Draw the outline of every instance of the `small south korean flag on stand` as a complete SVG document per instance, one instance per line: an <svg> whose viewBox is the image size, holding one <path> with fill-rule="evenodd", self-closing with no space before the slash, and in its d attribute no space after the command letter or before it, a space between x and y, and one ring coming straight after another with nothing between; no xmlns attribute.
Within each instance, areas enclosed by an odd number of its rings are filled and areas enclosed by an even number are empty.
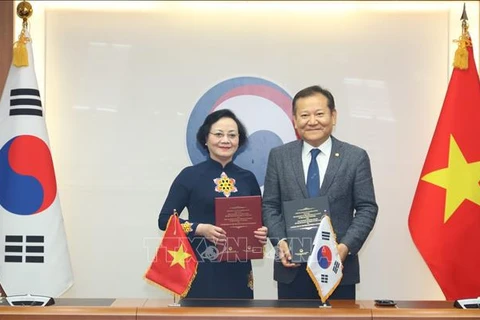
<svg viewBox="0 0 480 320"><path fill-rule="evenodd" d="M343 267L337 248L336 236L333 230L329 216L325 215L322 219L314 240L314 246L312 252L307 261L307 271L315 285L322 301L324 304L339 284L343 276L342 269Z"/></svg>
<svg viewBox="0 0 480 320"><path fill-rule="evenodd" d="M63 219L60 206L54 169L49 143L43 109L34 68L32 48L28 33L24 28L14 51L14 57L0 101L0 283L8 296L28 294L58 297L72 285L73 278Z"/></svg>

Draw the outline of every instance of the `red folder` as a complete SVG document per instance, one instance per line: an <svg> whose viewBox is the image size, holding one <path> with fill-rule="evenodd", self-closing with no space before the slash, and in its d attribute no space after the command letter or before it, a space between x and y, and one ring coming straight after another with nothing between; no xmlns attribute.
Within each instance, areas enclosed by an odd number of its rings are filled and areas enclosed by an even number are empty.
<svg viewBox="0 0 480 320"><path fill-rule="evenodd" d="M261 200L261 196L240 196L242 197L215 198L215 216L216 226L220 227L226 231L227 239L226 244L217 244L218 254L217 261L244 261L252 259L263 259L263 246L258 239L254 237L254 231L262 227Z"/></svg>

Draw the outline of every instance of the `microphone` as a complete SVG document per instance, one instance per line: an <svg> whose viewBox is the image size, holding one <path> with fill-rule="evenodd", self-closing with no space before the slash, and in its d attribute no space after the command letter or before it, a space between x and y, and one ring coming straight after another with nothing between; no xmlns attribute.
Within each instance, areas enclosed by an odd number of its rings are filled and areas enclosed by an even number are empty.
<svg viewBox="0 0 480 320"><path fill-rule="evenodd" d="M53 298L45 296L35 295L25 294L27 295L21 295L7 296L6 299L10 306L49 306L54 304L55 302Z"/></svg>
<svg viewBox="0 0 480 320"><path fill-rule="evenodd" d="M454 305L456 308L467 309L479 309L480 307L480 297L476 298L461 299L455 300Z"/></svg>

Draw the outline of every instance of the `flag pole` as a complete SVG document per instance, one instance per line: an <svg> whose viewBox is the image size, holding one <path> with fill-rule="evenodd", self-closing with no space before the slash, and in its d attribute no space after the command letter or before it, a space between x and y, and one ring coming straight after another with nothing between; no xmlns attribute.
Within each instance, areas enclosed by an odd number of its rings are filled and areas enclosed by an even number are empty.
<svg viewBox="0 0 480 320"><path fill-rule="evenodd" d="M28 18L30 18L33 12L31 4L24 0L18 4L16 10L17 16L23 20L22 25L22 32L20 36L18 41L14 44L14 50L12 59L15 59L15 54L18 57L17 47L16 44L22 44L23 46L24 58L26 55L27 61L28 66L28 53L25 46L26 42L26 38L23 36L24 32L28 27ZM0 301L3 301L3 298L7 296L7 295L0 282Z"/></svg>
<svg viewBox="0 0 480 320"><path fill-rule="evenodd" d="M28 30L28 19L33 15L33 9L30 3L24 0L18 4L16 10L17 16L23 20L22 25L22 30L17 41L14 43L13 54L13 64L17 67L21 67L28 66L28 53L26 45L30 40L26 34L25 34Z"/></svg>
<svg viewBox="0 0 480 320"><path fill-rule="evenodd" d="M167 306L172 307L178 307L182 306L177 302L177 296L174 292L173 294L173 303L172 303ZM173 211L173 215L178 217L179 215L175 208ZM177 232L178 231L175 224L175 228L174 232L175 236Z"/></svg>
<svg viewBox="0 0 480 320"><path fill-rule="evenodd" d="M467 31L467 25L468 17L466 11L466 4L464 3L462 15L460 19L462 22L462 30L465 34Z"/></svg>
<svg viewBox="0 0 480 320"><path fill-rule="evenodd" d="M33 15L33 9L30 3L24 0L17 5L16 12L17 16L23 20L22 25L22 31L18 41L14 45L14 47L12 59L14 60L20 58L20 62L18 66L28 66L28 53L26 49L26 43L28 40L24 33L28 26L28 19ZM3 301L3 298L7 296L7 295L0 282L0 301Z"/></svg>
<svg viewBox="0 0 480 320"><path fill-rule="evenodd" d="M28 17L29 19L32 15L33 14L33 10L32 6L28 1L24 0L18 4L16 10L17 16L23 20L23 27L26 28L28 24Z"/></svg>
<svg viewBox="0 0 480 320"><path fill-rule="evenodd" d="M453 65L455 68L459 68L460 70L464 70L468 69L468 52L467 47L471 45L471 41L470 36L468 30L469 26L468 23L468 19L466 11L466 4L464 3L462 15L460 19L462 22L462 34L458 39L453 41L458 43L458 47L455 53Z"/></svg>
<svg viewBox="0 0 480 320"><path fill-rule="evenodd" d="M170 307L179 307L181 306L179 302L178 300L177 302L177 295L175 294L173 294L173 303L168 305Z"/></svg>

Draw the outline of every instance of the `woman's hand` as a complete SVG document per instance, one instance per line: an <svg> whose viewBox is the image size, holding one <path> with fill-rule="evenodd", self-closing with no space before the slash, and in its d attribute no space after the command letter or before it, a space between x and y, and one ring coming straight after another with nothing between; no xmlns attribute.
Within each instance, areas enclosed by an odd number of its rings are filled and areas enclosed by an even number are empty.
<svg viewBox="0 0 480 320"><path fill-rule="evenodd" d="M226 232L221 228L211 224L198 224L195 235L199 235L204 237L208 240L215 244L220 243L225 243L226 241Z"/></svg>
<svg viewBox="0 0 480 320"><path fill-rule="evenodd" d="M265 245L267 242L267 237L268 231L267 227L263 226L264 227L258 228L258 229L254 231L254 235L256 239L257 238L262 245Z"/></svg>

